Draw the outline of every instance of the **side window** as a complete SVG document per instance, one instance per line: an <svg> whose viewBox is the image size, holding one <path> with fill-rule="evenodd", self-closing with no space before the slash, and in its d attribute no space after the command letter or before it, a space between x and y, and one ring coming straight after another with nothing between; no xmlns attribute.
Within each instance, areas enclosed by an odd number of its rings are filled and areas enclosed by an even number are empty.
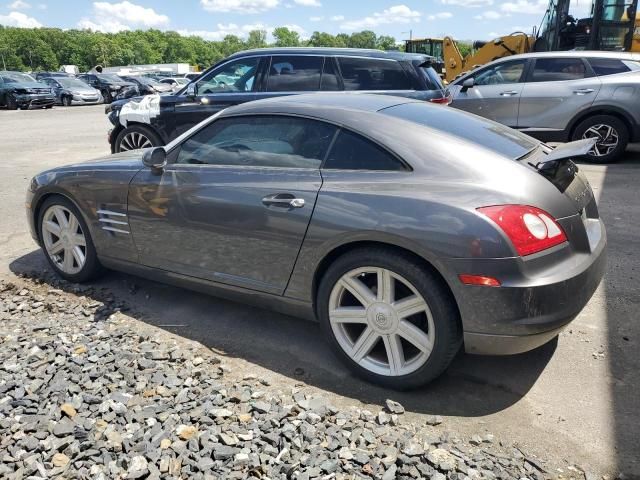
<svg viewBox="0 0 640 480"><path fill-rule="evenodd" d="M584 62L581 58L539 58L535 60L535 65L530 77L529 82L536 82L562 81L582 79L586 77L586 70Z"/></svg>
<svg viewBox="0 0 640 480"><path fill-rule="evenodd" d="M197 92L201 95L217 93L242 92L253 90L255 78L259 61L258 57L253 57L232 61L218 69L212 71L207 75L197 81Z"/></svg>
<svg viewBox="0 0 640 480"><path fill-rule="evenodd" d="M274 116L248 116L223 118L212 123L182 143L177 162L181 164L202 164L240 166L253 166L299 168L319 168L337 129L335 126L319 121L296 117Z"/></svg>
<svg viewBox="0 0 640 480"><path fill-rule="evenodd" d="M315 56L272 56L267 83L267 91L271 92L296 91L317 91L320 87L320 80L323 62L323 57Z"/></svg>
<svg viewBox="0 0 640 480"><path fill-rule="evenodd" d="M475 85L495 85L517 83L520 81L525 67L525 60L515 60L513 61L508 61L497 64L482 70L473 76Z"/></svg>
<svg viewBox="0 0 640 480"><path fill-rule="evenodd" d="M602 76L615 74L627 72L632 70L621 60L616 59L600 58L589 58L588 61L594 71L598 76Z"/></svg>
<svg viewBox="0 0 640 480"><path fill-rule="evenodd" d="M321 91L335 91L340 90L340 88L334 60L334 59L330 57L326 57L324 62L324 66L321 81Z"/></svg>
<svg viewBox="0 0 640 480"><path fill-rule="evenodd" d="M344 84L345 90L409 90L413 89L411 82L401 65L396 60L385 60L369 58L340 57L339 62Z"/></svg>
<svg viewBox="0 0 640 480"><path fill-rule="evenodd" d="M374 143L353 132L341 129L324 165L324 169L365 170L400 171L407 170L405 165L388 152Z"/></svg>

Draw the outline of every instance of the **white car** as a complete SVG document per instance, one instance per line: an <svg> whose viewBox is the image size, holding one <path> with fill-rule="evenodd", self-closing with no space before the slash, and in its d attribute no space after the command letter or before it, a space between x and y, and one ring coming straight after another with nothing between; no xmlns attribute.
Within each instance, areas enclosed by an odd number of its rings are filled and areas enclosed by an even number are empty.
<svg viewBox="0 0 640 480"><path fill-rule="evenodd" d="M164 78L160 80L159 79L160 83L169 84L173 89L175 91L180 89L189 83L190 81L189 79L180 77L167 77L169 78Z"/></svg>

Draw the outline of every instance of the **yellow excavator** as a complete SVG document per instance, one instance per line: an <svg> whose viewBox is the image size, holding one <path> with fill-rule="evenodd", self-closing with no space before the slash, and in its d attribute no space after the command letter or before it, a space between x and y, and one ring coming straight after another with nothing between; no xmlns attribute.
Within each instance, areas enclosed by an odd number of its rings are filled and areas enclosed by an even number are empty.
<svg viewBox="0 0 640 480"><path fill-rule="evenodd" d="M591 15L587 18L576 20L570 13L570 0L550 0L540 28L531 34L516 32L488 42L474 42L472 53L464 57L452 37L419 39L406 41L405 48L407 52L423 53L437 57L439 70L445 81L450 82L463 73L493 60L507 56L535 51L592 50L603 50L640 52L640 14L637 10L639 0L592 0Z"/></svg>

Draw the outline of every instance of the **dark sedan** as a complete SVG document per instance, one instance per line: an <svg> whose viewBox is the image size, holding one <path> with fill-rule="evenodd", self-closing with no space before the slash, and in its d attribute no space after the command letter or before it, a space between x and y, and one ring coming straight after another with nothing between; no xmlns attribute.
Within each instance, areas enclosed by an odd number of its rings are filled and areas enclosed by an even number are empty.
<svg viewBox="0 0 640 480"><path fill-rule="evenodd" d="M605 266L606 236L591 187L572 159L586 154L594 143L589 139L552 149L516 131L468 113L394 96L337 93L281 97L234 106L200 123L164 147L123 153L87 163L53 169L32 178L27 201L31 230L54 270L68 281L79 282L93 278L104 266L319 320L331 345L350 368L364 377L392 388L409 388L424 384L442 373L461 346L476 354L512 354L532 349L554 338L584 307L601 280Z"/></svg>
<svg viewBox="0 0 640 480"><path fill-rule="evenodd" d="M52 108L57 98L48 85L37 81L29 75L20 72L4 71L0 71L0 104L10 110L36 108Z"/></svg>

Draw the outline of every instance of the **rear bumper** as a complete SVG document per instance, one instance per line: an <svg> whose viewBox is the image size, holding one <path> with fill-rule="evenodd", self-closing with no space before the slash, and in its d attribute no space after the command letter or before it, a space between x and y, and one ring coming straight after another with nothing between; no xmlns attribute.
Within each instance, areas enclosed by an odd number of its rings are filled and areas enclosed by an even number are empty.
<svg viewBox="0 0 640 480"><path fill-rule="evenodd" d="M560 256L562 252L550 253L544 261L549 263L539 268L529 268L523 276L521 266L509 265L513 262L522 262L522 259L494 259L480 267L480 272L504 280L501 287L463 286L459 281L452 287L459 306L464 330L465 350L470 353L485 354L516 354L533 349L551 340L580 313L592 296L604 275L606 267L606 234L602 222L598 220L601 230L599 241L591 253L575 253L561 262L553 262L554 255ZM477 262L460 262L455 265L456 273L464 273ZM487 271L490 265L494 267L494 271Z"/></svg>
<svg viewBox="0 0 640 480"><path fill-rule="evenodd" d="M486 355L513 355L529 351L539 347L545 344L560 334L564 327L560 327L549 331L537 334L516 336L483 334L464 332L464 347L466 352L471 354Z"/></svg>

